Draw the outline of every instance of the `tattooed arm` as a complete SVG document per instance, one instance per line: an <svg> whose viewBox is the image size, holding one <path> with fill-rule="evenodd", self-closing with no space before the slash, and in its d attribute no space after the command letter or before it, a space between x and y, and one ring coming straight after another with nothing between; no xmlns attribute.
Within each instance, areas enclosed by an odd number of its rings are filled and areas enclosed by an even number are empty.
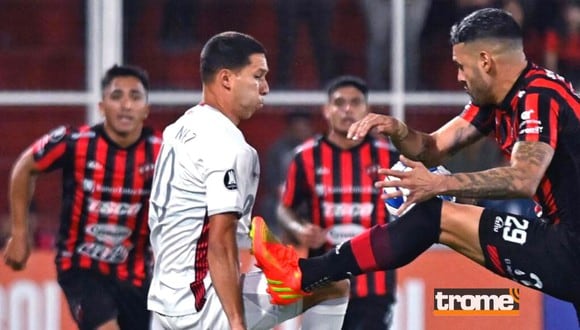
<svg viewBox="0 0 580 330"><path fill-rule="evenodd" d="M512 152L510 166L494 168L485 171L468 173L456 173L444 179L445 192L460 197L499 199L514 198L528 198L533 196L553 157L554 151L548 144L541 142L528 142L522 141L516 143Z"/></svg>
<svg viewBox="0 0 580 330"><path fill-rule="evenodd" d="M452 156L460 150L483 137L483 136L475 127L465 120L459 117L455 117L436 131L430 134L420 132L409 128L408 133L404 139L392 138L393 143L401 153L411 159L424 163L427 167L441 164L445 158Z"/></svg>
<svg viewBox="0 0 580 330"><path fill-rule="evenodd" d="M389 136L396 147L402 154L409 158L423 163L427 166L439 165L447 157L451 156L464 147L474 142L484 136L472 125L467 121L459 117L454 118L446 124L436 131L430 134L418 131L408 127L407 125L393 117L380 114L370 113L359 121L351 125L348 134L349 138L358 139L363 137L368 134L371 130Z"/></svg>

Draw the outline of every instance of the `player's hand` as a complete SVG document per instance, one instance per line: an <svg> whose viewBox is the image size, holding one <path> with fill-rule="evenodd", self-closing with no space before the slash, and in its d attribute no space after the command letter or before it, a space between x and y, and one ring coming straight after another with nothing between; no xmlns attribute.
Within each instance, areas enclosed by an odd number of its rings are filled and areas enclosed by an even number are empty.
<svg viewBox="0 0 580 330"><path fill-rule="evenodd" d="M385 115L373 113L369 113L364 117L350 126L347 134L347 138L355 140L363 139L372 130L379 133L397 138L401 138L408 133L406 125L393 117Z"/></svg>
<svg viewBox="0 0 580 330"><path fill-rule="evenodd" d="M407 189L409 192L406 200L398 209L399 214L403 214L410 205L427 200L436 196L443 192L443 181L446 177L442 175L437 175L429 171L421 162L413 161L400 155L400 161L411 170L400 171L384 168L379 169L378 173L399 178L400 181L392 180L375 181L375 187L381 189L385 187L399 187ZM402 192L398 192L391 194L384 194L380 197L384 199L400 196Z"/></svg>
<svg viewBox="0 0 580 330"><path fill-rule="evenodd" d="M320 228L322 227L309 223L303 225L300 231L297 235L297 238L301 245L313 249L317 249L324 245L327 241L327 230Z"/></svg>
<svg viewBox="0 0 580 330"><path fill-rule="evenodd" d="M9 239L6 247L4 251L4 263L8 266L17 271L24 269L27 261L30 255L31 248L28 236L25 233L20 235L14 235Z"/></svg>

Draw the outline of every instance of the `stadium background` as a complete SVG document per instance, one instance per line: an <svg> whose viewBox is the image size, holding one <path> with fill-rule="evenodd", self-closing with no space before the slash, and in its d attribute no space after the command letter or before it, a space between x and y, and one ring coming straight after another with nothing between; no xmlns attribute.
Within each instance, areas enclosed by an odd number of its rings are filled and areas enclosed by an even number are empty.
<svg viewBox="0 0 580 330"><path fill-rule="evenodd" d="M85 0L1 0L0 6L0 188L0 241L5 240L8 227L7 185L11 166L21 150L42 134L59 125L75 125L100 121L95 107L100 97L99 80L103 71L115 63L128 63L142 66L149 72L152 86L150 96L152 111L148 124L162 128L199 100L200 85L198 71L200 47L208 37L223 30L236 30L251 34L264 43L269 53L271 95L266 98L267 106L250 120L240 125L248 140L263 156L270 145L284 133L284 115L299 108L312 114L315 127L324 131L324 123L319 110L324 100L307 29L301 24L291 71L294 75L292 85L281 89L276 86L278 29L273 0L199 0L194 27L194 39L185 45L167 45L160 34L165 17L163 0ZM504 329L563 329L577 325L571 306L504 280L481 269L446 249L433 249L412 264L399 271L399 301L394 329ZM429 27L423 30L419 79L422 85L416 90L405 90L405 73L401 65L404 59L404 0L394 0L390 63L386 76L388 89L371 90L370 101L374 110L404 118L412 127L428 131L435 129L460 112L467 99L456 82L447 35L449 26L432 18L424 23ZM54 277L51 246L58 223L61 187L58 172L38 179L33 205L35 251L25 272L15 273L0 265L0 329L70 329L70 318ZM521 316L433 317L433 288L477 288L481 287L520 288ZM335 74L353 74L365 77L367 36L365 19L357 0L336 0L330 33ZM527 32L529 58L542 64L542 42L536 31ZM453 8L451 0L434 0L430 7ZM262 169L267 166L262 158Z"/></svg>

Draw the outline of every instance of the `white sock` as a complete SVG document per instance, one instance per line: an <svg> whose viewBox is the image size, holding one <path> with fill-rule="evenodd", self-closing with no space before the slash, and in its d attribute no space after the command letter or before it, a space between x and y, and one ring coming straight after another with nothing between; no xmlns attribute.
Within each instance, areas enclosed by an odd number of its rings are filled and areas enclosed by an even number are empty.
<svg viewBox="0 0 580 330"><path fill-rule="evenodd" d="M341 329L348 304L348 298L345 297L327 300L309 309L303 313L302 324L301 330L332 330Z"/></svg>

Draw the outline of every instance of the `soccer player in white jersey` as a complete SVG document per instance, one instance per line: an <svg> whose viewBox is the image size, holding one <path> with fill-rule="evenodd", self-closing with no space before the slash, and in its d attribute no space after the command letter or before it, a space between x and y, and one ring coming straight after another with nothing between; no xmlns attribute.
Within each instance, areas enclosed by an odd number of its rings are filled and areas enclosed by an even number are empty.
<svg viewBox="0 0 580 330"><path fill-rule="evenodd" d="M264 97L269 91L266 75L268 71L265 48L251 36L236 32L225 32L212 37L202 49L200 70L203 86L201 103L190 109L180 118L165 129L163 136L164 141L156 165L150 201L149 225L155 261L153 278L149 292L148 308L154 312L153 328L165 329L268 329L314 305L327 305L317 324L317 329L340 329L346 308L349 284L344 281L317 291L292 304L283 306L273 305L266 289L266 280L261 271L240 275L238 248L244 246L249 247L249 226L259 178L259 160L255 149L248 144L237 125L263 106Z"/></svg>

